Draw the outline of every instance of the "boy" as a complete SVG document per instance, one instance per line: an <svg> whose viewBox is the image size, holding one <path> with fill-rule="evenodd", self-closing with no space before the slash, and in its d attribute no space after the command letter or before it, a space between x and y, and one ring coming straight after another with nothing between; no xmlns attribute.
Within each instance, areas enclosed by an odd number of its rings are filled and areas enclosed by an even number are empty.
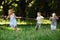
<svg viewBox="0 0 60 40"><path fill-rule="evenodd" d="M58 18L55 13L52 13L52 17L50 17L51 23L52 21L51 26L51 30L55 30L57 25L57 20Z"/></svg>
<svg viewBox="0 0 60 40"><path fill-rule="evenodd" d="M41 29L42 19L44 18L41 14L41 12L37 12L37 19L36 17L37 22L36 27L35 27L37 31L39 27L40 30Z"/></svg>

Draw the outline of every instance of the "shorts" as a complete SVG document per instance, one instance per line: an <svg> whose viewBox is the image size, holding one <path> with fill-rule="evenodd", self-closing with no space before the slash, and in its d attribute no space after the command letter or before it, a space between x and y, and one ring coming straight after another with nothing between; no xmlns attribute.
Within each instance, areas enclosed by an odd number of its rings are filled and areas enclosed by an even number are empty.
<svg viewBox="0 0 60 40"><path fill-rule="evenodd" d="M56 25L51 25L51 30L55 30L56 29Z"/></svg>
<svg viewBox="0 0 60 40"><path fill-rule="evenodd" d="M51 26L51 30L55 30L57 25L56 21L55 23L52 23Z"/></svg>

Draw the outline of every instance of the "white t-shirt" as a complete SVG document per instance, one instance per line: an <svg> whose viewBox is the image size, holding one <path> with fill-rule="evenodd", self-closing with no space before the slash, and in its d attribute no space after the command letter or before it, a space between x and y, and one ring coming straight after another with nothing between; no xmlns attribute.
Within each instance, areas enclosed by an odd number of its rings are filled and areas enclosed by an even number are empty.
<svg viewBox="0 0 60 40"><path fill-rule="evenodd" d="M41 24L42 23L42 19L45 17L42 16L38 16L40 17L37 17L36 21L37 19L37 23Z"/></svg>

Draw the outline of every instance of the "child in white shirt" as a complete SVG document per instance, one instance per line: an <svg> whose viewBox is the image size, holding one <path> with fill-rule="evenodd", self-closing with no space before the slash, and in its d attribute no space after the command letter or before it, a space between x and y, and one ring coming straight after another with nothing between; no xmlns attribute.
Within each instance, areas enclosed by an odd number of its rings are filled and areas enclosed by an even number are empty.
<svg viewBox="0 0 60 40"><path fill-rule="evenodd" d="M39 27L40 30L41 29L42 19L44 18L41 14L41 12L37 12L37 19L36 17L37 22L36 27L35 27L37 31Z"/></svg>

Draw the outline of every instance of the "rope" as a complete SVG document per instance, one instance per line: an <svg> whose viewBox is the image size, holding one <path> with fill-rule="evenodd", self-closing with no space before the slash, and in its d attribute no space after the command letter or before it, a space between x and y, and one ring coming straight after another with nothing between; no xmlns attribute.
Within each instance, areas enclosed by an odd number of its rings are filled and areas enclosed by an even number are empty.
<svg viewBox="0 0 60 40"><path fill-rule="evenodd" d="M23 17L17 17L15 18L19 18L22 19L20 18L26 19L37 20L35 18L31 18ZM7 16L0 16L2 18L7 18ZM60 17L59 15L58 17ZM47 18L49 18L48 16Z"/></svg>
<svg viewBox="0 0 60 40"><path fill-rule="evenodd" d="M17 17L15 18L19 18L22 19L20 18L26 19L37 20L35 18L31 18L23 17ZM0 16L1 18L5 18L6 20L7 16Z"/></svg>
<svg viewBox="0 0 60 40"><path fill-rule="evenodd" d="M23 17L17 17L15 18L18 18L22 19L20 18L28 19L37 20L35 18L31 18Z"/></svg>

